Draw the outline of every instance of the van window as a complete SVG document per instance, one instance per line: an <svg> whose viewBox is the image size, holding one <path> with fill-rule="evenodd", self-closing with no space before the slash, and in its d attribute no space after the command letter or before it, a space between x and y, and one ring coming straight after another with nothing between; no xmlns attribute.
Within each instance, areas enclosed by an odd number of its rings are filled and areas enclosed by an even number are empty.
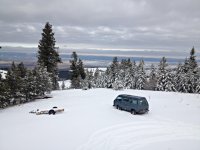
<svg viewBox="0 0 200 150"><path fill-rule="evenodd" d="M137 105L137 100L132 99L131 102L136 105Z"/></svg>
<svg viewBox="0 0 200 150"><path fill-rule="evenodd" d="M119 96L115 99L121 101L123 99L121 98L123 97Z"/></svg>
<svg viewBox="0 0 200 150"><path fill-rule="evenodd" d="M129 102L129 99L125 97L124 96L123 101L128 102Z"/></svg>

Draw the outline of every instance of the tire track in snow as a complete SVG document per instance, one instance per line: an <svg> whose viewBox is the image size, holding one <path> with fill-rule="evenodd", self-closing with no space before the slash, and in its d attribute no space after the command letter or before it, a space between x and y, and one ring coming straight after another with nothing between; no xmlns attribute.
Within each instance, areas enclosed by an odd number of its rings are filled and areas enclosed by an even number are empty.
<svg viewBox="0 0 200 150"><path fill-rule="evenodd" d="M96 132L89 138L88 142L78 148L78 150L113 150L122 150L139 149L149 144L160 142L170 141L177 140L183 140L187 139L194 140L199 140L200 142L200 126L190 125L183 123L170 120L147 120L143 121L139 121L131 123L124 124L120 124L106 128L103 129Z"/></svg>

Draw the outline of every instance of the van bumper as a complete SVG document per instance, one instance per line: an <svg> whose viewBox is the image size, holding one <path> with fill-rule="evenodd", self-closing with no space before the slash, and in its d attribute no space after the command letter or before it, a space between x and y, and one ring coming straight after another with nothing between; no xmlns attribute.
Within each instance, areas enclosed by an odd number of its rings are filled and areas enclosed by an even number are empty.
<svg viewBox="0 0 200 150"><path fill-rule="evenodd" d="M149 110L147 109L142 109L144 110L139 110L141 111L137 112L141 114L148 113Z"/></svg>

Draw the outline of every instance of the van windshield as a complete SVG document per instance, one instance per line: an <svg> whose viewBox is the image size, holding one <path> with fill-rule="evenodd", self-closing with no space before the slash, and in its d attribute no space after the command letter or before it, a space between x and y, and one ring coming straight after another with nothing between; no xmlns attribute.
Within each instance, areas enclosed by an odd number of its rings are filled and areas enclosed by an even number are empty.
<svg viewBox="0 0 200 150"><path fill-rule="evenodd" d="M144 98L142 99L141 99L138 101L139 105L148 105L146 99Z"/></svg>

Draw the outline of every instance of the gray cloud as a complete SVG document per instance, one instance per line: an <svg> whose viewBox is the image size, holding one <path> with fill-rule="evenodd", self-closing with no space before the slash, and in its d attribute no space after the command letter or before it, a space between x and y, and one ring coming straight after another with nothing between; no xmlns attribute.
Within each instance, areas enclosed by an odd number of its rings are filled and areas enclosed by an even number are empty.
<svg viewBox="0 0 200 150"><path fill-rule="evenodd" d="M200 0L170 0L166 1L158 0L55 0L31 0L33 1L27 0L1 0L0 11L0 30L1 34L0 38L0 42L23 43L33 43L37 44L41 36L42 29L44 26L45 22L49 21L53 26L57 43L69 45L84 45L90 47L126 48L157 49L187 50L194 46L200 50Z"/></svg>

